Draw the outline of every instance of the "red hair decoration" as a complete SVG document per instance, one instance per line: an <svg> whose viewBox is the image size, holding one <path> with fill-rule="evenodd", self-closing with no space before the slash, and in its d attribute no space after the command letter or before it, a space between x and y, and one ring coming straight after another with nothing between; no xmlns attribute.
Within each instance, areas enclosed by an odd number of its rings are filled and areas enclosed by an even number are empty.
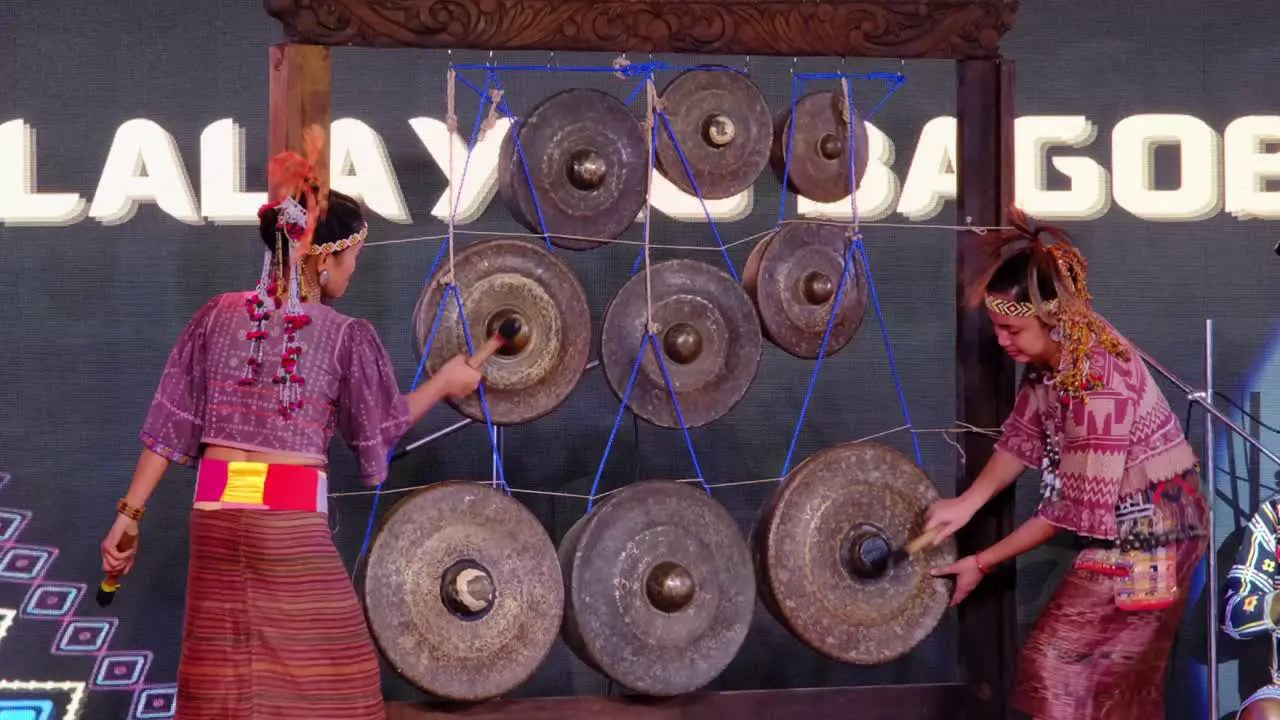
<svg viewBox="0 0 1280 720"><path fill-rule="evenodd" d="M300 237L294 238L299 244L298 257L304 256L312 245L315 229L328 209L328 183L322 183L316 165L322 156L327 136L319 125L311 125L303 132L304 156L292 151L282 152L271 159L268 168L269 183L284 197L304 198L308 217L307 227Z"/></svg>

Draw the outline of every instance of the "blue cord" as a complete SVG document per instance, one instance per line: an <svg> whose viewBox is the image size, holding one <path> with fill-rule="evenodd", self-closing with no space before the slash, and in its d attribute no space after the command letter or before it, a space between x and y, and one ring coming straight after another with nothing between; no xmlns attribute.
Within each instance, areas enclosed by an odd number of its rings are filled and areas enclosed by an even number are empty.
<svg viewBox="0 0 1280 720"><path fill-rule="evenodd" d="M833 299L832 308L808 386L802 402L802 407L794 429L779 478L785 478L790 469L792 460L815 388L835 322L845 288L848 284L851 266L854 261L854 247L852 243L846 255L840 283Z"/></svg>
<svg viewBox="0 0 1280 720"><path fill-rule="evenodd" d="M640 93L647 85L648 78L639 83L629 96L625 102L625 104L629 106L633 103Z"/></svg>
<svg viewBox="0 0 1280 720"><path fill-rule="evenodd" d="M713 234L728 267L729 271L735 282L740 282L739 276L710 212L705 199L697 183L696 179L665 112L659 109L655 114L662 122L691 184ZM633 265L632 275L638 271L643 255L642 249ZM655 122L653 146L657 145L657 128Z"/></svg>
<svg viewBox="0 0 1280 720"><path fill-rule="evenodd" d="M905 423L911 431L911 435L917 462L923 468L923 460L918 435L912 428L912 424L902 382L897 367L885 319L878 298L878 294L872 278L871 270L860 232L855 239L855 245L863 261L864 270L866 274L871 297L879 322L892 375L902 410Z"/></svg>
<svg viewBox="0 0 1280 720"><path fill-rule="evenodd" d="M894 383L907 427L912 427L904 389L897 368L887 327L874 283L861 232L855 230L854 238L846 254L841 281L833 301L832 309L798 419L787 452L780 477L784 479L789 470L821 367L823 363L843 292L849 280L850 269L855 261L854 252L861 259L872 301L878 317ZM851 191L850 199L852 216L856 228L858 216L856 196L857 181L856 172L856 135L854 125L849 123L849 172ZM806 80L833 78L845 80L856 76L840 74L797 73L793 81L793 93L791 109L792 118ZM895 74L873 73L860 77L889 81L887 92L867 117L879 109L905 81L905 77ZM786 195L795 122L790 124L779 212L779 226L785 219ZM911 435L917 463L924 466L918 436L913 430ZM854 97L850 89L848 101L850 117L854 114Z"/></svg>
<svg viewBox="0 0 1280 720"><path fill-rule="evenodd" d="M673 403L673 408L682 431L694 468L696 476L706 491L710 495L712 490L704 478L697 455L670 376L655 334L651 332L647 334L648 343L653 349ZM643 356L643 345L641 353Z"/></svg>
<svg viewBox="0 0 1280 720"><path fill-rule="evenodd" d="M457 190L454 194L456 198L450 208L451 216L456 216L458 201L461 197L461 190L464 185L472 155L489 99L488 94L489 80L487 77L484 91L472 87L481 96L481 103L477 114ZM447 288L423 348L421 360L411 385L410 392L416 389L420 383L448 298L449 292L454 291L452 285ZM366 555L370 547L383 487L390 473L390 467L376 486L363 540L355 562L358 564ZM448 247L448 241L444 241L434 259L426 278L427 283L434 276ZM388 466L395 452L394 447L387 457Z"/></svg>
<svg viewBox="0 0 1280 720"><path fill-rule="evenodd" d="M503 92L498 105L501 112L512 121L509 131L513 134L514 146L521 163L530 191L539 227L548 251L554 253L554 248L550 240L544 216L532 178L520 138L516 121L509 108ZM502 92L503 88L498 78L496 72L490 71L496 89Z"/></svg>
<svg viewBox="0 0 1280 720"><path fill-rule="evenodd" d="M673 65L659 61L652 61L643 63L628 64L617 67L611 66L561 66L539 65L468 65L462 64L453 66L455 70L470 70L567 73L606 73L617 74L627 77L645 77L660 71L704 70L733 72L745 75L746 70L716 65L695 65L691 66Z"/></svg>
<svg viewBox="0 0 1280 720"><path fill-rule="evenodd" d="M488 406L483 381L478 386L478 390L481 406L489 436L494 463L498 474L498 479L507 494L511 495L511 491L505 480L504 471L497 440L497 436ZM459 291L455 284L452 288L467 349L469 355L474 355L474 349Z"/></svg>
<svg viewBox="0 0 1280 720"><path fill-rule="evenodd" d="M587 515L591 512L606 462L611 453L623 417L626 411L629 399L632 393L644 355L645 339L642 338L639 352L633 366L630 377L620 402L608 440L589 493L587 508Z"/></svg>

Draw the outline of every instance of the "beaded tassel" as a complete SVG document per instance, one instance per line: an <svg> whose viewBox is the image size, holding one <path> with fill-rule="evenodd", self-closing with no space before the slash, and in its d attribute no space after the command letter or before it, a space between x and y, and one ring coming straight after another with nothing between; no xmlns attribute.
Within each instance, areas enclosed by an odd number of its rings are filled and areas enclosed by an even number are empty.
<svg viewBox="0 0 1280 720"><path fill-rule="evenodd" d="M300 330L310 324L311 320L302 307L300 295L300 263L295 260L291 264L287 299L284 318L284 341L279 368L273 381L279 386L280 410L281 416L287 419L303 407L302 391L305 380L299 372L298 366L303 350L297 335ZM297 243L293 242L291 256L296 255Z"/></svg>
<svg viewBox="0 0 1280 720"><path fill-rule="evenodd" d="M262 271L254 294L246 299L246 310L253 325L252 329L246 332L245 338L250 344L250 350L239 385L245 386L253 384L259 375L263 359L263 345L269 334L266 329L266 324L277 301L271 291L271 276L273 253L268 249L264 254ZM280 232L277 230L277 248L280 244Z"/></svg>
<svg viewBox="0 0 1280 720"><path fill-rule="evenodd" d="M307 213L296 201L289 198L279 205L275 252L267 251L264 257L263 268L255 293L246 299L246 309L253 326L244 336L250 343L250 352L246 360L245 372L239 383L243 385L252 385L259 377L264 355L264 344L269 336L266 327L274 310L280 307L284 298L283 341L279 366L272 382L278 386L279 412L284 419L291 419L295 412L303 408L302 391L306 381L298 369L303 349L299 336L300 330L310 324L312 320L303 308L300 286L300 243L294 238L306 231ZM285 274L283 245L286 237L290 246L287 289L281 288ZM280 263L273 280L272 258Z"/></svg>

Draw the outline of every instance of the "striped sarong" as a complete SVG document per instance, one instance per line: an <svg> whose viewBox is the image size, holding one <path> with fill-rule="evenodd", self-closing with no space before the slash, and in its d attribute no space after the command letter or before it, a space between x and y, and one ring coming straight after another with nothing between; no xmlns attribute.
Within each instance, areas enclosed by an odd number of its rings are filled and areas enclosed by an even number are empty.
<svg viewBox="0 0 1280 720"><path fill-rule="evenodd" d="M360 604L332 541L326 515L316 512L224 509L192 511L186 612L178 686L176 720L385 720L385 709L381 692L379 666Z"/></svg>

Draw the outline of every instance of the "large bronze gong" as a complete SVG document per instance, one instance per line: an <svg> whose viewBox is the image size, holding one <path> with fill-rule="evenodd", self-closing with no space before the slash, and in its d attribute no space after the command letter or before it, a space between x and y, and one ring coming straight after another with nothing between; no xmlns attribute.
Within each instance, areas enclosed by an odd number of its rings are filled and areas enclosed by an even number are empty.
<svg viewBox="0 0 1280 720"><path fill-rule="evenodd" d="M639 352L645 352L627 406L636 416L661 427L679 428L681 417L687 427L703 426L727 414L744 396L756 376L763 345L760 324L750 297L728 273L701 261L678 259L653 264L648 271L635 274L617 293L606 312L601 333L601 364L611 387L620 399L624 396ZM664 365L679 403L679 418L665 376L650 342L645 343L647 310L651 296L653 328Z"/></svg>
<svg viewBox="0 0 1280 720"><path fill-rule="evenodd" d="M473 347L478 348L509 316L520 319L521 332L483 365L486 400L494 423L502 426L530 422L554 410L569 396L583 373L588 359L592 325L586 294L573 269L534 240L495 238L469 244L455 252L454 270ZM444 284L449 268L445 259L426 286L416 308L415 327L419 356L423 352L434 321L441 317L426 363L427 372L434 373L452 357L468 351L457 301L446 293ZM482 423L484 416L478 393L450 403L465 416ZM440 302L448 301L440 315Z"/></svg>
<svg viewBox="0 0 1280 720"><path fill-rule="evenodd" d="M642 126L624 103L608 93L587 89L572 89L552 95L537 106L524 120L512 126L501 147L499 159L499 193L514 218L535 234L548 233L553 244L569 250L591 249L617 237L632 225L644 205L648 187L649 159L648 143ZM515 145L518 136L523 163Z"/></svg>
<svg viewBox="0 0 1280 720"><path fill-rule="evenodd" d="M700 194L707 199L721 199L731 197L749 188L768 164L773 141L773 122L768 104L754 82L747 75L725 68L688 70L676 76L661 93L661 100L667 123L659 122L656 151L659 169L668 180L690 195ZM689 177L691 170L697 188Z"/></svg>
<svg viewBox="0 0 1280 720"><path fill-rule="evenodd" d="M814 359L819 356L829 323L831 328L824 357L832 356L854 338L864 318L868 303L868 286L861 254L852 252L846 226L817 222L787 223L759 242L750 254L742 276L742 284L756 303L765 336L775 345L797 358ZM851 255L852 259L846 275L846 261ZM830 322L833 309L836 315L834 323Z"/></svg>
<svg viewBox="0 0 1280 720"><path fill-rule="evenodd" d="M424 488L399 501L383 521L370 551L364 582L365 605L372 633L388 663L407 680L426 693L456 701L474 701L497 697L517 688L537 670L555 641L563 613L563 582L554 546L538 520L524 506L506 494L478 483L446 482Z"/></svg>
<svg viewBox="0 0 1280 720"><path fill-rule="evenodd" d="M940 498L933 484L919 467L894 449L875 443L861 442L835 446L809 457L788 474L754 530L752 539L762 596L773 615L805 644L836 661L864 665L886 663L905 655L933 631L948 607L952 588L951 580L931 577L930 570L956 560L953 540L898 561L891 561L890 554L922 533L926 508Z"/></svg>
<svg viewBox="0 0 1280 720"><path fill-rule="evenodd" d="M565 584L566 609L563 632L566 644L589 666L633 691L654 696L670 696L693 692L715 679L734 658L748 633L755 605L755 580L750 571L750 552L738 526L726 510L698 485L648 480L614 492L572 528L560 545L559 555Z"/></svg>
<svg viewBox="0 0 1280 720"><path fill-rule="evenodd" d="M806 95L796 102L793 115L789 109L778 116L771 156L772 167L780 179L786 177L787 184L792 190L814 201L827 203L842 200L850 195L852 186L849 167L850 137L850 112L843 93L826 91ZM865 173L869 159L868 134L863 118L856 111L852 115L853 122L854 164L859 185ZM791 159L788 168L787 161L788 154Z"/></svg>

